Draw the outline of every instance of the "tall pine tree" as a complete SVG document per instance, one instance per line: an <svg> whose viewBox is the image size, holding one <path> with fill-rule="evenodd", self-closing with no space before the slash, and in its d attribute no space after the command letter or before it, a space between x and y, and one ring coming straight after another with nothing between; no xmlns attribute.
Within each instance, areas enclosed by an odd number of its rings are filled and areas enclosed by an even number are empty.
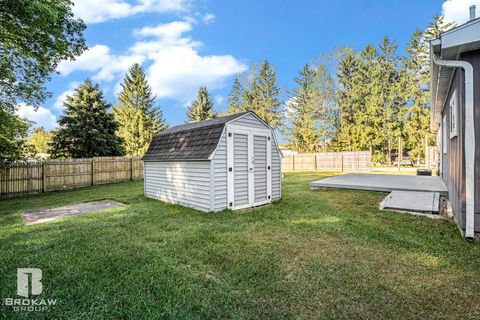
<svg viewBox="0 0 480 320"><path fill-rule="evenodd" d="M316 112L318 107L318 92L315 83L316 72L314 68L306 64L303 69L294 80L297 86L293 91L290 96L288 107L288 114L292 126L289 133L289 141L292 149L302 152L315 152L319 150L320 136L320 132L317 130L315 121L313 116Z"/></svg>
<svg viewBox="0 0 480 320"><path fill-rule="evenodd" d="M203 86L199 88L198 93L197 100L193 101L188 110L187 113L188 122L196 122L211 119L217 116L213 110L213 103L212 99L209 94L206 87Z"/></svg>
<svg viewBox="0 0 480 320"><path fill-rule="evenodd" d="M330 145L339 125L338 112L338 108L336 102L336 87L333 79L324 65L320 65L315 70L315 89L317 93L317 106L313 114L314 118L317 122L318 129L320 133L320 137L324 150Z"/></svg>
<svg viewBox="0 0 480 320"><path fill-rule="evenodd" d="M253 111L268 124L274 129L280 126L284 120L281 111L282 102L280 99L280 89L276 83L276 74L269 62L265 60L261 64L258 73L254 72L250 87L244 88L243 95L244 109Z"/></svg>
<svg viewBox="0 0 480 320"><path fill-rule="evenodd" d="M121 85L121 90L118 96L118 105L114 107L114 114L119 126L117 130L117 135L123 139L123 147L126 154L136 156L145 154L153 137L156 133L164 130L168 127L164 120L161 109L155 105L155 101L156 97L152 95L151 88L147 80L142 67L138 64L134 64L128 71Z"/></svg>
<svg viewBox="0 0 480 320"><path fill-rule="evenodd" d="M232 88L232 90L228 97L228 107L227 114L233 114L244 111L244 107L242 98L243 90L242 86L238 77L239 76L237 76L234 81Z"/></svg>
<svg viewBox="0 0 480 320"><path fill-rule="evenodd" d="M434 20L429 23L424 36L427 41L440 38L440 34L451 29L455 27L457 25L453 22L445 22L444 16L439 16L435 15L434 17L433 15L433 19Z"/></svg>
<svg viewBox="0 0 480 320"><path fill-rule="evenodd" d="M332 149L339 151L352 151L354 148L354 135L353 135L355 128L355 113L357 102L357 95L356 95L359 61L357 57L351 49L343 50L343 51L337 72L337 76L339 87L337 91L337 98L339 125L338 125L336 134L332 142Z"/></svg>
<svg viewBox="0 0 480 320"><path fill-rule="evenodd" d="M406 139L405 146L409 150L409 155L419 163L425 154L425 137L430 140L433 140L433 135L430 131L430 127L429 91L425 90L428 86L429 82L429 70L428 53L424 44L423 35L420 30L416 30L413 34L410 40L409 45L406 49L408 55L403 59L402 68L402 81L404 88L404 100L407 101L407 108L404 117L405 124L404 133Z"/></svg>
<svg viewBox="0 0 480 320"><path fill-rule="evenodd" d="M123 154L121 146L122 139L115 135L117 128L117 123L114 118L113 114L109 112L111 106L106 102L98 84L93 84L90 80L86 80L83 84L76 88L74 93L66 98L64 105L65 111L58 121L59 127L54 133L51 145L51 158L84 158L100 156L118 156Z"/></svg>

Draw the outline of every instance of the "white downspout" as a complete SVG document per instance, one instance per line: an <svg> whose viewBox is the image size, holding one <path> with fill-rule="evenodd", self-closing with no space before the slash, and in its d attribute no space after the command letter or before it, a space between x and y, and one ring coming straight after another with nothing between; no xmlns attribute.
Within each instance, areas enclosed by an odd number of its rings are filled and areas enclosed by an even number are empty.
<svg viewBox="0 0 480 320"><path fill-rule="evenodd" d="M475 197L475 136L474 113L474 94L473 71L473 67L469 62L456 60L442 60L434 53L433 58L434 63L441 66L456 68L462 68L465 73L465 169L466 207L466 212L465 235L466 238L474 238L474 219Z"/></svg>

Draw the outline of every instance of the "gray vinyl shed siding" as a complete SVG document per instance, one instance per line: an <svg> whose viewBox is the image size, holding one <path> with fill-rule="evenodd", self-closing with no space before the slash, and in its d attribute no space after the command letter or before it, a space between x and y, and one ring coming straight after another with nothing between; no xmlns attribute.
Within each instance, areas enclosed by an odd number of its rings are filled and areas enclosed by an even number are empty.
<svg viewBox="0 0 480 320"><path fill-rule="evenodd" d="M465 186L465 146L464 142L465 130L465 100L464 71L461 69L456 69L451 84L444 107L442 117L446 116L446 137L447 145L442 147L447 149L447 153L441 151L442 161L442 177L449 191L449 199L457 222L462 229L465 230L466 193ZM462 54L461 59L471 63L474 70L474 99L475 121L476 156L475 167L475 232L480 232L480 170L477 165L480 164L480 60L480 50ZM449 102L455 88L458 99L457 114L457 137L450 139L450 111Z"/></svg>
<svg viewBox="0 0 480 320"><path fill-rule="evenodd" d="M227 207L228 196L227 195L228 190L227 173L227 145L226 140L225 129L224 131L217 147L213 161L214 185L214 211L220 211L226 209Z"/></svg>
<svg viewBox="0 0 480 320"><path fill-rule="evenodd" d="M144 182L145 196L168 202L176 203L205 212L213 211L217 212L228 208L228 192L227 143L226 131L229 124L227 124L220 138L212 160L195 161L191 160L187 161L174 160L170 161L158 161L152 160L144 162L145 178ZM281 196L281 172L280 157L275 139L272 139L271 147L272 165L272 200L278 200ZM248 114L230 123L239 126L244 126L249 128L270 129L253 115Z"/></svg>
<svg viewBox="0 0 480 320"><path fill-rule="evenodd" d="M224 130L213 159L214 173L215 177L214 178L214 211L220 211L226 209L228 206L228 197L227 193L228 189L227 174L228 169L227 166L227 151L226 130ZM281 197L281 161L276 140L272 139L271 147L272 167L272 200L279 200ZM271 129L251 114L246 115L229 123L238 126L244 126L249 128L266 129Z"/></svg>
<svg viewBox="0 0 480 320"><path fill-rule="evenodd" d="M267 201L267 148L266 146L267 142L267 138L263 136L254 136L254 174L254 181L255 189L254 187L255 195L255 202Z"/></svg>
<svg viewBox="0 0 480 320"><path fill-rule="evenodd" d="M234 200L235 206L246 205L249 201L249 186L248 181L249 177L248 140L248 135L235 133L233 135L233 168L234 190Z"/></svg>
<svg viewBox="0 0 480 320"><path fill-rule="evenodd" d="M168 202L176 203L202 211L211 211L210 204L210 161L144 161L145 173L145 179L144 177L145 196L156 199Z"/></svg>
<svg viewBox="0 0 480 320"><path fill-rule="evenodd" d="M275 139L271 145L272 147L272 154L271 152L272 162L272 200L279 200L281 197L281 159L276 144L276 143Z"/></svg>
<svg viewBox="0 0 480 320"><path fill-rule="evenodd" d="M279 200L281 197L281 161L276 140L273 138L271 143L272 171L272 200ZM246 115L231 122L236 126L243 126L251 128L264 129L271 129L264 124L253 115L251 113Z"/></svg>

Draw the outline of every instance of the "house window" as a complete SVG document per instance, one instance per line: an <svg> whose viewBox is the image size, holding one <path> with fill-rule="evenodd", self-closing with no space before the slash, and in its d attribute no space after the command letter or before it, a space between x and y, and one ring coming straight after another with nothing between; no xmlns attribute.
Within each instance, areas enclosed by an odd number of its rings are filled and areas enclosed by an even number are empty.
<svg viewBox="0 0 480 320"><path fill-rule="evenodd" d="M452 139L457 136L458 127L457 106L458 105L457 98L456 90L454 90L450 99L449 105L450 109L450 139Z"/></svg>

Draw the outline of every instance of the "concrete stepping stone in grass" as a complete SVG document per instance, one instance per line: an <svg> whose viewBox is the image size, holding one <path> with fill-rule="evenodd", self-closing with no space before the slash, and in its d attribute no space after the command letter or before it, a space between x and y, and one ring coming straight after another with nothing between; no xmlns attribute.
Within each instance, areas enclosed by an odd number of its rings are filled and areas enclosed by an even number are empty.
<svg viewBox="0 0 480 320"><path fill-rule="evenodd" d="M116 201L106 200L101 201L97 201L82 203L71 205L53 208L44 209L36 211L27 211L23 212L22 216L24 221L26 225L30 225L37 224L60 219L64 217L68 217L73 216L94 212L110 209L125 207L125 205Z"/></svg>

